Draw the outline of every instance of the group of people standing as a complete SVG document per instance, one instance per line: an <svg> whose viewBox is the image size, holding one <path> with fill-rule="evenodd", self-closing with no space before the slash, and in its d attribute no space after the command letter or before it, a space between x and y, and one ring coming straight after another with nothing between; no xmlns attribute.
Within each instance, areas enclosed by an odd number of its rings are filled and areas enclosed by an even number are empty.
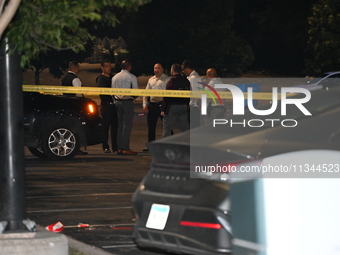
<svg viewBox="0 0 340 255"><path fill-rule="evenodd" d="M155 140L156 126L158 119L161 119L163 123L163 138L173 134L173 129L176 122L181 131L184 131L200 126L201 122L200 105L200 98L194 98L168 97L161 98L157 97L150 97L144 96L143 101L143 108L146 113L147 111L148 134L148 142ZM170 71L170 77L164 74L164 67L159 63L154 64L154 71L155 75L149 79L147 84L146 89L167 90L187 90L198 91L205 86L200 76L195 70L193 63L187 59L181 64L172 64ZM208 106L208 115L205 120L210 121L213 117L220 118L225 114L226 110L224 106L218 105L214 105L210 99ZM210 80L208 84L213 87L217 84L222 84L223 82L217 76L216 70L213 68L209 68L206 73L207 76ZM144 151L149 150L146 147Z"/></svg>
<svg viewBox="0 0 340 255"><path fill-rule="evenodd" d="M147 113L148 135L148 142L156 140L156 131L157 123L159 119L163 122L163 138L173 134L173 129L176 122L181 131L185 131L200 125L200 103L198 98L165 97L149 96L143 96L143 110ZM134 113L134 104L135 96L125 95L100 95L101 102L100 109L102 117L103 133L103 138L102 147L104 153L117 152L118 155L134 155L138 154L130 149L130 137L132 128ZM163 65L157 62L154 66L154 75L148 81L145 89L166 90L198 90L204 86L198 73L195 71L191 61L186 60L181 64L176 63L171 66L170 73L171 76L165 75ZM138 89L137 77L131 73L132 67L131 61L127 60L122 61L121 66L121 71L112 76L110 61L104 60L101 64L101 69L102 73L96 78L96 85L100 87L126 89ZM63 86L73 86L82 87L80 79L76 75L79 69L78 62L70 62L68 73L61 82ZM213 86L222 83L217 77L215 69L209 68L207 71L207 76L210 80L209 84ZM110 137L111 143L111 150L108 142ZM142 151L148 151L147 147ZM75 94L69 94L71 97Z"/></svg>
<svg viewBox="0 0 340 255"><path fill-rule="evenodd" d="M134 155L138 154L130 149L130 136L132 129L134 113L134 96L126 95L117 95L113 96L107 95L100 95L101 101L101 108L100 106L103 122L103 150L106 154L111 152L108 144L109 130L111 130L110 136L111 138L111 147L113 152L117 152L118 155ZM108 60L101 63L102 74L96 78L97 87L108 87L126 89L138 89L137 79L136 76L131 73L132 67L132 62L126 60L121 63L121 71L112 77L111 72L111 64Z"/></svg>
<svg viewBox="0 0 340 255"><path fill-rule="evenodd" d="M181 131L185 131L189 129L188 114L188 106L190 99L186 98L166 97L162 98L158 97L151 97L143 96L143 110L147 112L148 134L148 142L155 140L156 134L156 127L158 119L163 120L163 138L171 135L175 123L177 122ZM170 71L171 77L164 74L164 69L161 63L156 63L154 66L154 71L155 75L149 79L147 84L146 89L161 90L190 90L190 81L181 75L181 66L178 64L173 64ZM148 151L147 147L144 151Z"/></svg>

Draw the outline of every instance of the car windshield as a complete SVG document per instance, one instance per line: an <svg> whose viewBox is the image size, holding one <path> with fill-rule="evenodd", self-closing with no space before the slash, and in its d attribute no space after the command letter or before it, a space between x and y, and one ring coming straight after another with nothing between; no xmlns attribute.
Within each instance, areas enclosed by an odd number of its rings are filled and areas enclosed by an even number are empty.
<svg viewBox="0 0 340 255"><path fill-rule="evenodd" d="M340 80L340 73L336 72L338 73L326 73L319 77L317 77L308 82L310 83L308 84L313 84L330 85L338 85Z"/></svg>
<svg viewBox="0 0 340 255"><path fill-rule="evenodd" d="M329 73L326 73L320 76L317 76L310 81L308 82L310 83L314 83L312 84L317 83L322 79L329 75Z"/></svg>

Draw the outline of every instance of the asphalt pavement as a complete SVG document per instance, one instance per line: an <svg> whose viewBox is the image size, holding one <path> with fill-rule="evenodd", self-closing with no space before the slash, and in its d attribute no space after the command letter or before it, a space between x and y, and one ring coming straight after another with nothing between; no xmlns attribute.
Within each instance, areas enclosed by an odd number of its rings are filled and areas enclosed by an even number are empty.
<svg viewBox="0 0 340 255"><path fill-rule="evenodd" d="M69 246L76 250L81 251L85 254L97 255L106 254L165 254L157 251L143 250L137 247L133 240L132 233L134 222L134 216L131 204L132 194L148 170L152 159L149 153L142 151L147 141L147 128L146 115L143 114L140 99L135 103L135 114L133 128L131 136L131 149L139 153L135 156L131 156L103 153L101 144L86 148L88 155L79 155L68 161L59 162L34 156L25 148L27 212L28 218L36 222L41 229L58 222L62 223L64 227L61 232L69 238ZM157 138L161 138L162 130L162 125L159 121L157 132Z"/></svg>

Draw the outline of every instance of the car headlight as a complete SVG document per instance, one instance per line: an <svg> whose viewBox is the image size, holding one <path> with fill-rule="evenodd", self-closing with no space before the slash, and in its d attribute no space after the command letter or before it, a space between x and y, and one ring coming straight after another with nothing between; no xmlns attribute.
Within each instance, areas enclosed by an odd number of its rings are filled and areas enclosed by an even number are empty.
<svg viewBox="0 0 340 255"><path fill-rule="evenodd" d="M92 103L88 103L86 106L86 112L88 112L90 114L96 114L97 112L97 107L96 105Z"/></svg>

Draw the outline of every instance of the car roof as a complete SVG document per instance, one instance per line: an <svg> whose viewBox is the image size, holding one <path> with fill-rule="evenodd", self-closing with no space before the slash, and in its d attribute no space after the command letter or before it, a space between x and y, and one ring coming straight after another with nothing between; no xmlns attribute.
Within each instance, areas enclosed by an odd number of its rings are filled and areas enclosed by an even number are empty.
<svg viewBox="0 0 340 255"><path fill-rule="evenodd" d="M325 72L325 74L333 74L340 73L340 71L328 71L330 72Z"/></svg>

